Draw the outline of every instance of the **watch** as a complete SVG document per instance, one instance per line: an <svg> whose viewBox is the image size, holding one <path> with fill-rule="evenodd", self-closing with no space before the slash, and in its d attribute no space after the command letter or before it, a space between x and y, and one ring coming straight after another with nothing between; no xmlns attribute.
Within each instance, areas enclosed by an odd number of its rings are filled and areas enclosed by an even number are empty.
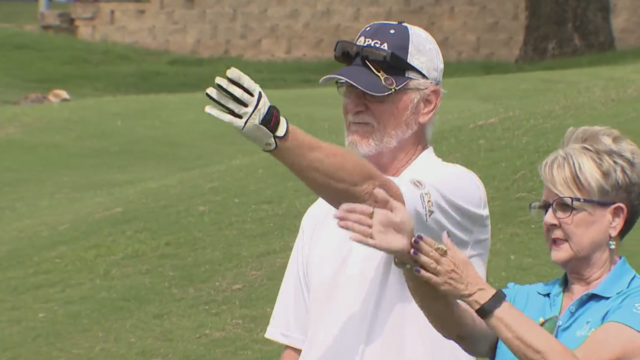
<svg viewBox="0 0 640 360"><path fill-rule="evenodd" d="M491 316L502 304L506 299L506 294L501 290L497 290L491 297L488 301L481 305L475 312L480 318L484 320Z"/></svg>

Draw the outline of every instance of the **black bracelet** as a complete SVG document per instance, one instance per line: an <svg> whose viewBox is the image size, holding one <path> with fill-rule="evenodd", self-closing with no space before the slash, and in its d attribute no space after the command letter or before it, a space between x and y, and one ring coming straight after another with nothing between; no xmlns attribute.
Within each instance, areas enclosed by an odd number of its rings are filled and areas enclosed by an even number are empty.
<svg viewBox="0 0 640 360"><path fill-rule="evenodd" d="M506 299L506 294L501 290L497 290L492 296L489 300L482 305L476 310L476 314L482 319L485 320L495 312L502 304Z"/></svg>

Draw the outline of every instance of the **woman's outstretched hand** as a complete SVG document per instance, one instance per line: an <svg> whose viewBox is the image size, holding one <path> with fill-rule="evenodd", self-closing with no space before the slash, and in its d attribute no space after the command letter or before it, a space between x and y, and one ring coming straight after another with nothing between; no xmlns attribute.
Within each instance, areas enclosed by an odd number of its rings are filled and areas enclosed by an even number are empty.
<svg viewBox="0 0 640 360"><path fill-rule="evenodd" d="M385 252L395 256L403 261L410 260L411 240L414 234L414 224L413 219L403 204L393 199L382 189L374 189L375 207L363 204L353 203L346 203L340 206L335 216L338 220L338 225L345 230L352 232L351 239L362 244Z"/></svg>

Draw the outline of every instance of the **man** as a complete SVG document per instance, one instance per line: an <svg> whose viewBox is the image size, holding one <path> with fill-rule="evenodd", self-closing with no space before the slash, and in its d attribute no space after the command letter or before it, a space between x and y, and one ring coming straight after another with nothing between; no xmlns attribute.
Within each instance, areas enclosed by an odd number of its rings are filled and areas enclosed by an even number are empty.
<svg viewBox="0 0 640 360"><path fill-rule="evenodd" d="M206 113L233 125L245 136L285 165L320 197L304 214L265 337L285 346L281 360L407 360L472 359L453 342L444 338L433 329L411 297L401 270L394 266L394 256L363 246L349 239L349 233L339 228L334 217L337 207L346 202L373 204L373 190L380 188L405 205L414 216L415 231L437 239L446 229L457 246L467 254L480 274L485 276L490 243L490 221L484 186L474 173L458 165L447 163L437 157L429 143L432 124L441 99L443 60L436 41L423 29L403 22L374 22L362 29L355 42L339 41L335 49L335 58L347 66L320 81L337 80L338 91L344 96L343 108L347 150L314 138L293 125L270 103L258 84L235 68L228 69L226 78L217 77L215 82L219 90L209 87L205 94L222 109L210 105L205 108ZM397 265L408 262L410 243L405 248L397 250Z"/></svg>

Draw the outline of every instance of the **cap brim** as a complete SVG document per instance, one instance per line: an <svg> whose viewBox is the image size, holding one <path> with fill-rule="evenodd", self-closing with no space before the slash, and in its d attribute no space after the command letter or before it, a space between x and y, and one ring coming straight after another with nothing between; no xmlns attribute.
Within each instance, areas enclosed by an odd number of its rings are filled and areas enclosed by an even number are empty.
<svg viewBox="0 0 640 360"><path fill-rule="evenodd" d="M392 93L392 89L384 85L381 79L372 71L356 63L352 64L352 65L344 67L337 71L320 79L320 83L323 84L332 80L343 80L348 82L365 92L375 96L384 96ZM406 76L390 75L395 80L396 86L396 90L406 85L410 78Z"/></svg>

